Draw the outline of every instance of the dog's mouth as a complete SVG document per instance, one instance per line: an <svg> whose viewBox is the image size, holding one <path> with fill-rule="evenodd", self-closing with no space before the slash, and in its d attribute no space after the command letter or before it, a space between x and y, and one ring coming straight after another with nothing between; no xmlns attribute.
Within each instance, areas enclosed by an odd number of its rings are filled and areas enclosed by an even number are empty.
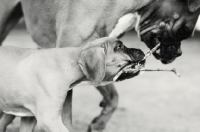
<svg viewBox="0 0 200 132"><path fill-rule="evenodd" d="M169 41L170 42L164 41L158 38L154 38L154 42L153 42L155 46L159 41L161 44L161 45L153 54L155 58L159 60L164 64L168 64L174 61L177 57L181 56L182 52L180 46L181 45L179 41L175 40Z"/></svg>
<svg viewBox="0 0 200 132"><path fill-rule="evenodd" d="M170 40L170 38L167 42L167 40L163 40L163 38L161 37L157 37L153 36L148 39L148 38L144 41L151 50L156 44L160 43L160 45L158 49L153 53L154 57L159 60L164 64L167 64L173 62L177 57L181 56L182 52L180 46L180 42L175 40Z"/></svg>
<svg viewBox="0 0 200 132"><path fill-rule="evenodd" d="M145 63L147 58L157 50L160 46L161 45L159 41L157 44L157 45L148 52L146 53L144 57L136 62L129 63L125 65L125 66L120 69L120 70L113 79L113 81L117 81L116 82L131 78L136 76L139 75L140 71L142 71L144 68Z"/></svg>
<svg viewBox="0 0 200 132"><path fill-rule="evenodd" d="M117 82L132 78L140 74L140 70L144 68L145 60L142 60L142 61L135 63L130 63L122 67L119 71L115 76L113 79L114 82Z"/></svg>

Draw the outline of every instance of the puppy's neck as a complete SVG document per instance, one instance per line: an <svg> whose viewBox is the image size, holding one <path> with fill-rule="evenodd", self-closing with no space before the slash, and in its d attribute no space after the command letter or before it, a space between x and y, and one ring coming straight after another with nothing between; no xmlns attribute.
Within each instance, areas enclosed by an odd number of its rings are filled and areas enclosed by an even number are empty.
<svg viewBox="0 0 200 132"><path fill-rule="evenodd" d="M71 89L78 85L91 85L91 82L89 81L88 80L84 75L82 78L80 78L74 82L70 85L70 89Z"/></svg>
<svg viewBox="0 0 200 132"><path fill-rule="evenodd" d="M74 88L76 86L91 85L89 86L93 85L91 81L89 81L84 75L84 77L74 82L70 85L70 90ZM104 86L115 82L112 81L105 81L101 82L102 83L98 86Z"/></svg>

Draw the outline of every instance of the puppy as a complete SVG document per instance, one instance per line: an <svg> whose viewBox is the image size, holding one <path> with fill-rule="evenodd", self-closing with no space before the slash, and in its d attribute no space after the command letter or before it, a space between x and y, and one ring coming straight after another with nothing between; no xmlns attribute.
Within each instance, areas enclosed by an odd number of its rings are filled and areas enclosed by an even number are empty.
<svg viewBox="0 0 200 132"><path fill-rule="evenodd" d="M71 88L83 81L90 81L94 86L98 86L113 82L113 78L124 68L130 65L135 65L144 58L144 54L141 50L132 48L131 49L124 46L122 42L116 39L107 37L105 38L98 39L87 44L82 48L78 47L46 49L40 50L24 49L13 47L0 47L0 61L2 65L0 65L0 74L1 78L0 83L0 108L4 113L22 117L24 118L29 117L34 117L37 121L37 126L39 130L47 132L67 132L69 131L62 122L62 112L67 93ZM115 81L120 81L138 75L139 71L136 73L125 73L120 77ZM143 66L146 62L142 62ZM32 125L34 128L35 124Z"/></svg>

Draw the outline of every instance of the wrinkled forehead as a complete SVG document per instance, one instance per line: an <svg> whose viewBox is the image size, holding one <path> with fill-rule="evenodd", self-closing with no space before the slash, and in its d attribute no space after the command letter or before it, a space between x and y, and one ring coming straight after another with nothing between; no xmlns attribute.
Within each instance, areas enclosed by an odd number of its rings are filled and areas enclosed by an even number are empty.
<svg viewBox="0 0 200 132"><path fill-rule="evenodd" d="M159 12L161 12L161 17L165 19L163 21L168 23L169 25L169 30L173 33L174 37L180 39L180 40L185 39L191 36L192 33L194 29L196 22L198 18L199 13L197 12L191 12L189 11L186 3L180 0L169 0L167 1L163 1L163 3L159 8Z"/></svg>
<svg viewBox="0 0 200 132"><path fill-rule="evenodd" d="M145 10L142 11L143 13L148 15L152 17L150 17L151 20L153 16L154 17L156 17L152 19L166 20L166 21L168 20L177 19L183 17L187 19L188 19L189 16L189 19L196 17L195 13L190 12L188 9L187 3L183 0L161 0L157 1L155 0L155 1L147 6ZM151 14L148 14L148 12L151 12Z"/></svg>
<svg viewBox="0 0 200 132"><path fill-rule="evenodd" d="M191 12L188 10L188 6L186 0L158 0L160 1L156 1L144 8L146 9L142 10L141 11L141 15L140 24L142 24L146 22L150 22L151 23L150 26L155 25L153 24L158 24L161 22L166 22L164 23L168 24L168 28L164 29L174 33L172 34L176 35L179 29L181 30L178 32L184 32L188 34L185 36L189 37L192 33L194 29L195 25L199 15L199 12Z"/></svg>
<svg viewBox="0 0 200 132"><path fill-rule="evenodd" d="M185 0L160 0L157 5L158 11L160 15L165 16L171 17L175 14L173 13L182 14L180 13L188 14L189 12L187 7L187 3L185 2L183 1Z"/></svg>
<svg viewBox="0 0 200 132"><path fill-rule="evenodd" d="M156 14L158 15L158 16L166 21L169 20L173 20L175 21L180 19L182 22L185 21L185 24L194 24L196 21L198 17L199 13L200 12L191 12L188 10L188 6L186 2L185 1L187 0L162 0L158 2L160 3L158 5L157 3L158 9Z"/></svg>

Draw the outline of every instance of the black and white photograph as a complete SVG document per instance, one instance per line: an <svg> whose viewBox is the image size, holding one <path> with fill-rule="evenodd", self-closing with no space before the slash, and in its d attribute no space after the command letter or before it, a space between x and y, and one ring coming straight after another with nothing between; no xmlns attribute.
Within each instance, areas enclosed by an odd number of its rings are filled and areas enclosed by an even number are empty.
<svg viewBox="0 0 200 132"><path fill-rule="evenodd" d="M200 17L200 0L0 0L0 121L0 132L200 132Z"/></svg>

